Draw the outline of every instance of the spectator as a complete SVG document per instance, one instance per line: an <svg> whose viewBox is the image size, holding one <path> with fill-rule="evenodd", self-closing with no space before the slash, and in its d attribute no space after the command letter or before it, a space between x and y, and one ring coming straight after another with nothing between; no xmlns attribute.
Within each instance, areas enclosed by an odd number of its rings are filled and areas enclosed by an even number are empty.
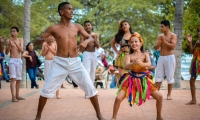
<svg viewBox="0 0 200 120"><path fill-rule="evenodd" d="M35 51L34 52L34 47L32 42L29 42L26 46L26 51L24 52L22 56L26 59L26 66L27 72L31 81L31 88L35 88L34 87L38 89L39 87L39 86L36 82L36 77L38 70L37 55Z"/></svg>

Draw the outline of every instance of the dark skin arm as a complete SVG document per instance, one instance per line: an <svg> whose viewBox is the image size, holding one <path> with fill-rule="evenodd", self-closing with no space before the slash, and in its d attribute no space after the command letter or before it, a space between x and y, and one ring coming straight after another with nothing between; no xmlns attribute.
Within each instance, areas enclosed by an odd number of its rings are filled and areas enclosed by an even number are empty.
<svg viewBox="0 0 200 120"><path fill-rule="evenodd" d="M165 45L172 49L174 49L176 47L177 37L174 33L172 36L171 42L169 42L163 39L165 38L162 36L161 39L162 42L164 46Z"/></svg>
<svg viewBox="0 0 200 120"><path fill-rule="evenodd" d="M119 55L120 54L115 45L116 44L115 39L114 37L111 41L111 46L115 52L115 53Z"/></svg>
<svg viewBox="0 0 200 120"><path fill-rule="evenodd" d="M89 35L84 29L81 25L77 24L76 23L77 28L78 26L79 32L84 38L87 38L81 43L79 43L81 44L77 46L78 53L79 52L83 52L86 47L88 43L94 41L94 39L92 38L93 37Z"/></svg>

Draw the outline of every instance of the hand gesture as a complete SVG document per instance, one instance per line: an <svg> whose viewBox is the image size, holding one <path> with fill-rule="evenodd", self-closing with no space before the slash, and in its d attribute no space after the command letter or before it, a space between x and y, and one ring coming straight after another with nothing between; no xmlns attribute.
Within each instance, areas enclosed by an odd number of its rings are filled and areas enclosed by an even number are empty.
<svg viewBox="0 0 200 120"><path fill-rule="evenodd" d="M31 56L29 56L29 60L32 62L33 61Z"/></svg>
<svg viewBox="0 0 200 120"><path fill-rule="evenodd" d="M192 36L189 34L187 34L187 38L188 42L192 42Z"/></svg>
<svg viewBox="0 0 200 120"><path fill-rule="evenodd" d="M83 42L79 45L77 47L77 51L79 52L83 52L87 45L87 41L86 43L85 41Z"/></svg>
<svg viewBox="0 0 200 120"><path fill-rule="evenodd" d="M134 62L134 63L140 65L138 66L143 66L143 63L140 59L136 58Z"/></svg>
<svg viewBox="0 0 200 120"><path fill-rule="evenodd" d="M161 35L160 34L159 39L162 43L164 41L164 37L165 36Z"/></svg>

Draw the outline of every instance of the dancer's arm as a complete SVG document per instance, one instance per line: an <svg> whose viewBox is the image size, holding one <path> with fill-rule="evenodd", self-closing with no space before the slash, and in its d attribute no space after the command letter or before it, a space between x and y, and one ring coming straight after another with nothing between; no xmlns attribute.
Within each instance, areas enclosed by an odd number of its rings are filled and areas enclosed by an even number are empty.
<svg viewBox="0 0 200 120"><path fill-rule="evenodd" d="M99 38L98 34L94 34L92 37L94 38L94 43L95 47L99 48L100 44L99 46Z"/></svg>
<svg viewBox="0 0 200 120"><path fill-rule="evenodd" d="M170 49L174 49L176 47L177 39L177 35L175 34L171 34L171 38L172 37L170 42L166 41L167 40L161 39L161 40L163 44L164 45L168 46Z"/></svg>
<svg viewBox="0 0 200 120"><path fill-rule="evenodd" d="M161 41L162 38L160 34L157 39L156 44L154 47L155 50L158 50L160 47L162 42Z"/></svg>
<svg viewBox="0 0 200 120"><path fill-rule="evenodd" d="M115 40L115 36L111 41L111 46L115 52L115 53L119 55L120 53L117 49L115 45L116 44Z"/></svg>
<svg viewBox="0 0 200 120"><path fill-rule="evenodd" d="M40 37L36 38L36 42L35 40L34 45L38 45L43 43L44 42L49 43L50 40L51 42L51 38L47 38L51 35L52 35L51 30L52 32L53 27L52 29L53 26L50 26L50 27L46 29L46 30Z"/></svg>
<svg viewBox="0 0 200 120"><path fill-rule="evenodd" d="M6 42L6 52L5 50L6 55L8 55L11 49L11 42L12 41L8 40Z"/></svg>
<svg viewBox="0 0 200 120"><path fill-rule="evenodd" d="M16 46L17 47L19 52L23 52L23 40L24 39L20 38L20 41L19 46L14 40L13 42Z"/></svg>
<svg viewBox="0 0 200 120"><path fill-rule="evenodd" d="M79 33L85 38L87 38L81 43L79 43L81 44L77 46L78 53L79 52L83 52L86 47L88 43L94 41L94 38L93 40L92 36L89 35L80 24L76 24L77 28L79 29Z"/></svg>
<svg viewBox="0 0 200 120"><path fill-rule="evenodd" d="M46 46L47 44L45 41L42 45L42 53L41 51L42 56L45 56L46 55L48 51L48 47Z"/></svg>

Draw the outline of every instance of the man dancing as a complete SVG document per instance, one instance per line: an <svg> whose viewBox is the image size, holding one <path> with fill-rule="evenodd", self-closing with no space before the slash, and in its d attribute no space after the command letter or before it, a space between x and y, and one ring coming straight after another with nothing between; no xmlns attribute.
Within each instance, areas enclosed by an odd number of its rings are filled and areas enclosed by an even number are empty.
<svg viewBox="0 0 200 120"><path fill-rule="evenodd" d="M97 96L97 92L91 80L89 75L85 69L79 57L78 56L78 52L82 52L85 48L89 42L93 41L93 39L84 29L81 25L73 23L70 22L73 16L73 9L69 2L64 2L59 4L58 9L58 13L59 13L61 17L61 21L55 25L51 26L43 33L41 37L36 40L35 44L38 44L44 41L48 42L49 41L48 37L51 35L56 39L57 43L57 56L54 57L54 62L53 60L52 66L46 78L44 87L41 91L39 101L37 114L35 120L40 120L42 111L46 103L47 99L47 98L51 98L53 97L56 90L58 90L67 76L68 75L72 78L77 85L85 92L86 96L86 98L90 98L90 100L96 112L97 118L100 120L104 120L100 112L100 110ZM78 46L77 45L77 36L79 32L86 40L83 42Z"/></svg>

